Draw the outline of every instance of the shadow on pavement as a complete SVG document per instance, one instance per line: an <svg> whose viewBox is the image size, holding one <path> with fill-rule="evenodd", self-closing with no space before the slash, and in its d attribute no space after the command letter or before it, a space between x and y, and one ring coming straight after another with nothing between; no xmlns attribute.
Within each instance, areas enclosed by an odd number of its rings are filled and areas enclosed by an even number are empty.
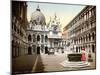
<svg viewBox="0 0 100 75"><path fill-rule="evenodd" d="M38 59L36 67L34 72L37 73L43 72L44 70L44 65L41 58L41 55L38 55Z"/></svg>
<svg viewBox="0 0 100 75"><path fill-rule="evenodd" d="M15 58L12 59L12 67L11 65L12 69L12 74L20 74L31 73L33 67L36 59L37 57L37 55L33 54L35 55L26 55ZM40 60L41 60L41 59L40 58Z"/></svg>

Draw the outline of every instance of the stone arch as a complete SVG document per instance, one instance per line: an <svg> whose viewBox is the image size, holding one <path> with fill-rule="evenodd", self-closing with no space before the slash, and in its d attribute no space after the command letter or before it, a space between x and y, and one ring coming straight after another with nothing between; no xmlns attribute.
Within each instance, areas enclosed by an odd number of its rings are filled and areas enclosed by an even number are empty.
<svg viewBox="0 0 100 75"><path fill-rule="evenodd" d="M29 33L28 37L28 41L31 41L32 39L31 35Z"/></svg>
<svg viewBox="0 0 100 75"><path fill-rule="evenodd" d="M78 47L76 47L76 52L78 52Z"/></svg>
<svg viewBox="0 0 100 75"><path fill-rule="evenodd" d="M91 36L89 32L89 41L91 41Z"/></svg>
<svg viewBox="0 0 100 75"><path fill-rule="evenodd" d="M45 50L45 54L49 53L48 52L48 47L46 45Z"/></svg>
<svg viewBox="0 0 100 75"><path fill-rule="evenodd" d="M32 54L32 47L30 45L28 48L28 54Z"/></svg>
<svg viewBox="0 0 100 75"><path fill-rule="evenodd" d="M37 54L40 54L40 48L41 47L37 46Z"/></svg>
<svg viewBox="0 0 100 75"><path fill-rule="evenodd" d="M40 35L37 35L37 41L40 41Z"/></svg>

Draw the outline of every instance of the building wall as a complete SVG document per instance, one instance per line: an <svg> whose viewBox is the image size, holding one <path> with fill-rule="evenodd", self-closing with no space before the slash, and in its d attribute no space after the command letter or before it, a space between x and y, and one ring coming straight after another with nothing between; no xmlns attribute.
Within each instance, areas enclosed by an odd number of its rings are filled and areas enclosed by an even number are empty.
<svg viewBox="0 0 100 75"><path fill-rule="evenodd" d="M33 53L37 54L39 53L37 53L37 49L39 46L40 50L39 48L40 53L39 54L41 53L45 53L45 47L48 47L48 42L49 44L48 37L48 31L47 33L44 29L43 31L42 28L40 29L41 31L36 30L28 28L27 31L28 44L28 48L31 47L30 51L32 52L28 54L35 54ZM29 53L29 48L28 51Z"/></svg>
<svg viewBox="0 0 100 75"><path fill-rule="evenodd" d="M48 51L54 50L51 52L55 52L53 53L57 52L61 52L62 51L61 48L65 45L65 41L61 40L63 39L53 38L49 38L49 32L50 34L49 30L47 31L45 31L46 29L42 31L42 28L41 31L36 30L32 29L28 29L27 31L28 45L28 50L31 46L31 49L27 51L31 53L27 53L29 54L44 54L48 53ZM41 52L37 53L38 51L38 47L40 47L39 51ZM38 37L39 35L39 39L38 41ZM47 51L46 49L47 47Z"/></svg>
<svg viewBox="0 0 100 75"><path fill-rule="evenodd" d="M11 24L12 28L11 26L11 31L12 33L11 34L12 38L11 36L12 40L11 38L12 44L12 57L17 57L18 56L25 55L27 52L27 36L25 35L27 35L26 31L27 23L27 7L26 2L12 1L12 26Z"/></svg>
<svg viewBox="0 0 100 75"><path fill-rule="evenodd" d="M64 30L62 34L62 38L63 38L62 44L66 52L67 51L68 53L69 49L69 43L67 30Z"/></svg>
<svg viewBox="0 0 100 75"><path fill-rule="evenodd" d="M67 26L66 24L66 28L65 26L64 31L66 31L68 35L68 36L67 40L68 39L70 43L69 49L73 52L77 53L81 53L82 52L82 48L84 48L87 54L88 53L95 53L96 49L96 7L94 6L87 6L77 15L76 16Z"/></svg>
<svg viewBox="0 0 100 75"><path fill-rule="evenodd" d="M47 23L50 25L47 25L43 22L45 22L45 18L44 14L40 11L41 9L40 10L39 5L34 12L32 14L31 19L29 23L29 27L27 27L27 31L28 45L28 54L42 54L42 53L44 54L49 53L52 49L52 52L59 51L57 50L62 48L61 47L60 45L62 41L62 39L60 35L61 31L60 30L60 26L59 28L60 24L59 26L60 22L56 20L58 20L56 14L54 17L52 22L50 18L50 23Z"/></svg>

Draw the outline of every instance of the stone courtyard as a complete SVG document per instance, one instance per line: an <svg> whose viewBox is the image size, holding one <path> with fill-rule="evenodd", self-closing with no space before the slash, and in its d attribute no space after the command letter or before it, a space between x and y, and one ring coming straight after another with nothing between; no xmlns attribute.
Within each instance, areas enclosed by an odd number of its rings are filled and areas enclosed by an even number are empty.
<svg viewBox="0 0 100 75"><path fill-rule="evenodd" d="M13 63L12 68L13 66L13 72L16 73L31 73L32 71L32 73L47 72L51 72L64 71L68 71L79 70L83 70L88 69L86 70L91 69L95 69L95 62L91 62L89 66L88 66L79 67L81 66L71 67L70 66L66 67L63 66L65 61L67 61L68 60L67 55L67 53L59 54L55 53L57 54L51 55L46 54L42 55L41 54L39 55L34 55L36 54L32 55L28 55L19 57L15 59L14 58L12 65ZM71 64L75 66L75 63ZM68 62L70 63L69 60ZM78 63L80 62L75 62ZM68 65L67 63L66 65Z"/></svg>

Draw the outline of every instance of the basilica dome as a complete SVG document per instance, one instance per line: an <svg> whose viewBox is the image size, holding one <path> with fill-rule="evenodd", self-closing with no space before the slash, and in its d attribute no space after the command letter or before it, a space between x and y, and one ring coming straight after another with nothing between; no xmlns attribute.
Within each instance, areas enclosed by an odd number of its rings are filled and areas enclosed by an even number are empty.
<svg viewBox="0 0 100 75"><path fill-rule="evenodd" d="M39 5L36 10L36 11L33 12L31 16L31 22L36 25L45 25L46 24L45 21L45 17L41 11L39 7Z"/></svg>

